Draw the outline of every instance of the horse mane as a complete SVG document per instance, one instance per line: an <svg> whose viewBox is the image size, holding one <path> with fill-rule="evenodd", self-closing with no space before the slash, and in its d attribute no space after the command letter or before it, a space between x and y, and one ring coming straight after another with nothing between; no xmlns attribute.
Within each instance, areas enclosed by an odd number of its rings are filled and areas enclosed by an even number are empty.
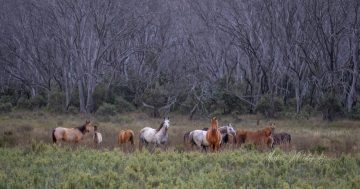
<svg viewBox="0 0 360 189"><path fill-rule="evenodd" d="M156 132L159 132L162 128L164 126L164 122L162 122L159 127L160 128L156 129Z"/></svg>
<svg viewBox="0 0 360 189"><path fill-rule="evenodd" d="M77 129L83 134L85 133L86 127L88 123L85 123L84 125L74 128Z"/></svg>

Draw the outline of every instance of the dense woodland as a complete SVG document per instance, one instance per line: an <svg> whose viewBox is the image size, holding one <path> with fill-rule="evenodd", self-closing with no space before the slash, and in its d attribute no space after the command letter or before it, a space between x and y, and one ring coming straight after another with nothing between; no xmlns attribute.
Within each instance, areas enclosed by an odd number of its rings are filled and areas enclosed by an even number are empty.
<svg viewBox="0 0 360 189"><path fill-rule="evenodd" d="M6 112L18 109L43 109L56 112L74 112L112 114L139 109L149 111L155 117L176 111L186 114L191 118L195 115L210 115L254 113L259 112L269 117L275 117L283 115L310 115L314 112L321 112L324 119L332 120L337 116L360 118L359 93L360 0L209 0L205 1L195 0L38 0L0 0L0 112Z"/></svg>

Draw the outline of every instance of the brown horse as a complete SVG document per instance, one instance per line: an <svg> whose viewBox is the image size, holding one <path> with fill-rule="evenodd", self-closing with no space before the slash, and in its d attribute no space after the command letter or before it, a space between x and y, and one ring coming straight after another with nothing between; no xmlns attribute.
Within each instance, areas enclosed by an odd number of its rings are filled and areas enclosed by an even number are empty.
<svg viewBox="0 0 360 189"><path fill-rule="evenodd" d="M129 130L121 130L118 134L117 138L119 146L120 145L125 144L126 149L127 147L127 143L130 142L133 147L134 143L134 132L132 130L128 129Z"/></svg>
<svg viewBox="0 0 360 189"><path fill-rule="evenodd" d="M289 148L291 141L291 135L289 133L283 132L279 132L281 133L274 133L272 134L273 138L272 146L274 147L276 145L283 145L287 148Z"/></svg>
<svg viewBox="0 0 360 189"><path fill-rule="evenodd" d="M238 130L236 133L236 143L242 145L240 144L247 143L254 144L254 145L262 147L266 146L270 148L272 147L273 143L272 133L273 133L275 128L273 124L271 124L271 125L262 129L256 131L252 131Z"/></svg>
<svg viewBox="0 0 360 189"><path fill-rule="evenodd" d="M67 141L72 142L72 141L76 143L77 143L83 139L84 135L88 132L90 132L91 128L93 128L90 121L88 120L86 120L85 124L79 127L74 128L70 128L58 127L54 129L53 128L52 135L53 143L55 143L59 140Z"/></svg>
<svg viewBox="0 0 360 189"><path fill-rule="evenodd" d="M212 149L213 152L218 151L220 147L222 136L221 138L221 134L218 128L218 122L215 116L211 120L211 128L209 128L206 134L206 139L209 145L210 149Z"/></svg>

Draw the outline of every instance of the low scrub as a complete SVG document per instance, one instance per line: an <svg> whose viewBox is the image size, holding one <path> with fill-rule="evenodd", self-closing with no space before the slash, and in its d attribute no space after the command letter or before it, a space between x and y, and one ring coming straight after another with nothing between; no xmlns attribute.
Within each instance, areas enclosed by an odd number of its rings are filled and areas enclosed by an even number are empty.
<svg viewBox="0 0 360 189"><path fill-rule="evenodd" d="M360 181L360 153L352 156L342 156L338 158L329 158L324 156L299 153L286 153L276 150L266 154L251 150L239 150L231 152L224 152L213 154L209 154L194 152L185 153L156 151L151 155L147 151L130 154L125 154L117 149L110 151L101 151L80 147L75 150L70 148L33 142L30 146L23 148L0 148L0 188L107 188L231 188L354 188L358 188Z"/></svg>

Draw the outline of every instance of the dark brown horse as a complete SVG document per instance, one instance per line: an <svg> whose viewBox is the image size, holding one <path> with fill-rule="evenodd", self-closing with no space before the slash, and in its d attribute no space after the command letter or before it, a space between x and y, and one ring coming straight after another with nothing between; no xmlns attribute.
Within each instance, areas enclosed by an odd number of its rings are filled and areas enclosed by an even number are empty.
<svg viewBox="0 0 360 189"><path fill-rule="evenodd" d="M74 128L70 128L58 127L54 129L53 128L52 135L53 143L55 143L59 140L68 141L77 143L83 139L84 135L92 129L93 129L93 125L92 127L90 120L86 120L85 124L79 127Z"/></svg>
<svg viewBox="0 0 360 189"><path fill-rule="evenodd" d="M291 142L291 135L289 133L283 132L279 132L281 133L273 133L273 145L283 145L281 144L289 145Z"/></svg>
<svg viewBox="0 0 360 189"><path fill-rule="evenodd" d="M206 139L209 145L210 149L214 152L218 151L220 147L222 136L221 138L221 134L218 128L218 122L216 117L213 117L211 120L211 128L209 128L206 134Z"/></svg>

